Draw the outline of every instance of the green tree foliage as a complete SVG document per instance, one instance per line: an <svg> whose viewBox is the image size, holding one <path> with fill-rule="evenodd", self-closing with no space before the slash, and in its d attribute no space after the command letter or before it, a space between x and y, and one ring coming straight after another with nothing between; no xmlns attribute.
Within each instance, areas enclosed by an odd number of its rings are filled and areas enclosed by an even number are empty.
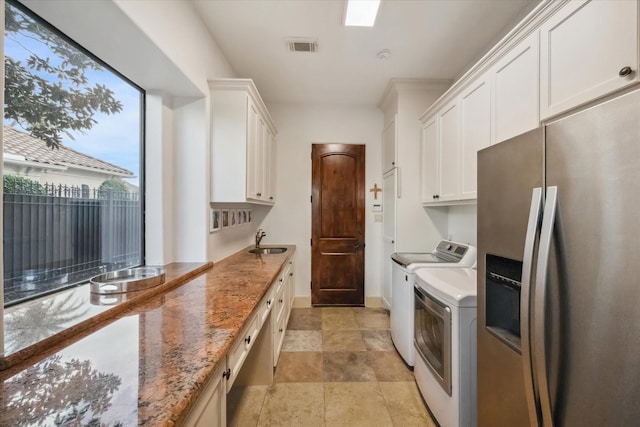
<svg viewBox="0 0 640 427"><path fill-rule="evenodd" d="M111 193L112 197L117 199L120 198L126 198L129 194L129 189L125 182L118 178L111 178L104 181L100 186L98 190L100 197L107 197Z"/></svg>
<svg viewBox="0 0 640 427"><path fill-rule="evenodd" d="M122 103L114 98L114 93L104 85L92 84L87 77L88 70L102 70L101 65L43 25L29 17L21 10L7 1L5 8L5 37L19 42L28 39L47 47L54 58L43 58L32 52L25 64L5 55L5 101L4 118L14 122L35 137L44 140L49 147L58 148L62 139L60 134L65 133L71 136L71 131L83 132L92 128L97 122L94 117L96 113L115 114L122 110Z"/></svg>
<svg viewBox="0 0 640 427"><path fill-rule="evenodd" d="M9 175L3 175L3 190L5 194L41 195L46 193L44 186L38 182L25 177Z"/></svg>

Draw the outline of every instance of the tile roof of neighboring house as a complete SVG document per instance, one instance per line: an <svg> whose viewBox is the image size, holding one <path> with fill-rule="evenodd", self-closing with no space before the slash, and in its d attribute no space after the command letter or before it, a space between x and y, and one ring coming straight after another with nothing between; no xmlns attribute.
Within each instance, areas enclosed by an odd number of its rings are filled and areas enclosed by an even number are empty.
<svg viewBox="0 0 640 427"><path fill-rule="evenodd" d="M79 152L67 147L60 145L60 149L52 149L47 146L45 142L26 133L8 126L4 126L3 152L24 157L28 161L54 165L58 165L70 167L77 166L85 168L97 169L106 173L115 174L123 176L134 176L133 172L128 170Z"/></svg>

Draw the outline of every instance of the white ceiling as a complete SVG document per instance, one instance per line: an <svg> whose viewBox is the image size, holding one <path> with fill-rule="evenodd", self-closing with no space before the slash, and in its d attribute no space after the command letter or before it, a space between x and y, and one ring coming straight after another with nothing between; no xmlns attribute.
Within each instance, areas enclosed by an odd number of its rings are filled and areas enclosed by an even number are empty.
<svg viewBox="0 0 640 427"><path fill-rule="evenodd" d="M382 0L375 28L344 27L342 23L345 4L344 0L192 0L210 31L239 77L253 79L266 103L377 105L390 78L413 78L454 79L483 54L540 0ZM317 53L293 53L288 51L286 41L291 38L308 38L318 40L319 47ZM376 54L383 49L388 49L392 52L387 60L380 60Z"/></svg>

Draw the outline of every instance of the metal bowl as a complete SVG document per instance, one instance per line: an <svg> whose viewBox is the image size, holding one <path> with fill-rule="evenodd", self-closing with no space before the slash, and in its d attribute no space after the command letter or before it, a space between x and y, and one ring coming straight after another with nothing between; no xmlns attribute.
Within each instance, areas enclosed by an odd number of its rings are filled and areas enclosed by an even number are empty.
<svg viewBox="0 0 640 427"><path fill-rule="evenodd" d="M158 267L135 267L106 273L95 276L90 279L90 289L92 293L101 294L116 294L141 290L153 287L163 283L165 279L165 269Z"/></svg>

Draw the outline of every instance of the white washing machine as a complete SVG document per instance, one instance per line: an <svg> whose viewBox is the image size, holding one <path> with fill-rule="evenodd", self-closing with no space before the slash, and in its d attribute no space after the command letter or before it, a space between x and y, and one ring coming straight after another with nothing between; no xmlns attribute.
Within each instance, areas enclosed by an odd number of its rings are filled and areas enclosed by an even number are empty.
<svg viewBox="0 0 640 427"><path fill-rule="evenodd" d="M443 268L439 269L425 268L416 271L414 290L415 294L415 358L414 375L420 391L426 403L438 422L443 427L475 427L477 423L477 391L476 380L477 366L476 351L477 295L476 270L469 268Z"/></svg>
<svg viewBox="0 0 640 427"><path fill-rule="evenodd" d="M474 267L476 263L476 247L464 244L442 240L431 253L395 253L391 256L392 270L392 295L390 315L391 332L392 340L398 352L402 357L407 365L414 366L414 291L413 291L415 272L419 268L468 267Z"/></svg>

